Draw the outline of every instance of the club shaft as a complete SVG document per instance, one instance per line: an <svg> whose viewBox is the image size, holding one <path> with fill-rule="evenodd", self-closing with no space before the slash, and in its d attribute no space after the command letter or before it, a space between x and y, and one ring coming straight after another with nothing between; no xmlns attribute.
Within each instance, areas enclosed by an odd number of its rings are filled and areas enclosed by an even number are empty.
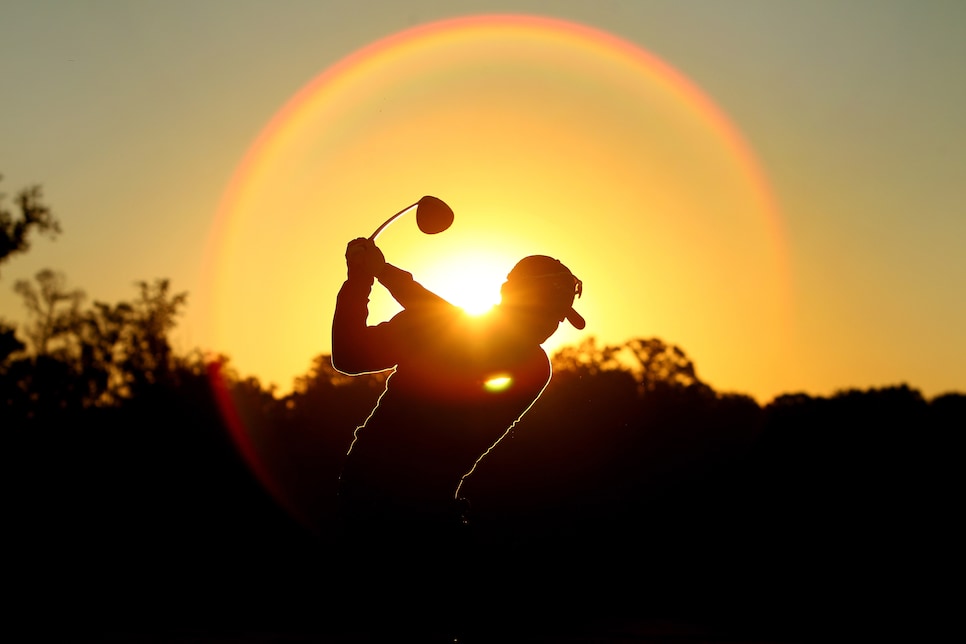
<svg viewBox="0 0 966 644"><path fill-rule="evenodd" d="M404 208L392 216L380 225L369 237L369 241L375 240L378 235L391 223L397 218L406 212L419 204L419 201Z"/></svg>

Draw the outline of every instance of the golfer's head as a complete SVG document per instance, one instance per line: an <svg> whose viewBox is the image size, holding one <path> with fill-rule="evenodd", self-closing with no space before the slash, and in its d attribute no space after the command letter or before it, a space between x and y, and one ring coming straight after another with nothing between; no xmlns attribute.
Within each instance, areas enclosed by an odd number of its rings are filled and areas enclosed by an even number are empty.
<svg viewBox="0 0 966 644"><path fill-rule="evenodd" d="M531 320L533 325L548 331L544 339L554 332L558 325L565 319L578 329L585 328L585 320L573 308L574 299L582 294L582 282L564 265L559 260L543 255L534 255L523 258L513 267L501 289L502 300L501 304L517 314Z"/></svg>

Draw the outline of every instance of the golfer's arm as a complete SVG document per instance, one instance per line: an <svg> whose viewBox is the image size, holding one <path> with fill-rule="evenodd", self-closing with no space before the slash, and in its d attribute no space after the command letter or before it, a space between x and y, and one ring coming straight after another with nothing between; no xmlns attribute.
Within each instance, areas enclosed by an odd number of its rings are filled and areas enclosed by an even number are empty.
<svg viewBox="0 0 966 644"><path fill-rule="evenodd" d="M412 274L399 268L387 263L378 276L379 281L400 305L407 309L429 306L450 305L446 300L430 291L414 280Z"/></svg>
<svg viewBox="0 0 966 644"><path fill-rule="evenodd" d="M349 279L343 285L338 294L332 327L332 350L331 359L333 367L343 373L353 375L392 368L394 364L388 356L389 341L388 330L384 325L373 327L367 326L368 308L368 301L372 283L371 279Z"/></svg>

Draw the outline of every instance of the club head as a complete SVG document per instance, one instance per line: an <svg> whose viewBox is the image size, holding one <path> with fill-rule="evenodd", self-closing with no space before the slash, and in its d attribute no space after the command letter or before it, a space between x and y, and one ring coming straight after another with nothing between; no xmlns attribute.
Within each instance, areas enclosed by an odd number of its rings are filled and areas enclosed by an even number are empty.
<svg viewBox="0 0 966 644"><path fill-rule="evenodd" d="M428 234L436 234L447 230L452 224L454 220L454 212L446 203L435 197L426 195L417 202L416 219L417 225L421 232Z"/></svg>

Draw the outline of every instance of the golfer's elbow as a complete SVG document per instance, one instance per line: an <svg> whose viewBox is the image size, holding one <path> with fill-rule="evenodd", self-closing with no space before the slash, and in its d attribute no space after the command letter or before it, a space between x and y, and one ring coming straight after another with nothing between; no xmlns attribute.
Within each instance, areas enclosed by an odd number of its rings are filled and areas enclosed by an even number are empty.
<svg viewBox="0 0 966 644"><path fill-rule="evenodd" d="M339 350L333 349L331 357L331 363L334 369L346 375L358 375L370 370L366 368L366 362L360 353L347 350Z"/></svg>

